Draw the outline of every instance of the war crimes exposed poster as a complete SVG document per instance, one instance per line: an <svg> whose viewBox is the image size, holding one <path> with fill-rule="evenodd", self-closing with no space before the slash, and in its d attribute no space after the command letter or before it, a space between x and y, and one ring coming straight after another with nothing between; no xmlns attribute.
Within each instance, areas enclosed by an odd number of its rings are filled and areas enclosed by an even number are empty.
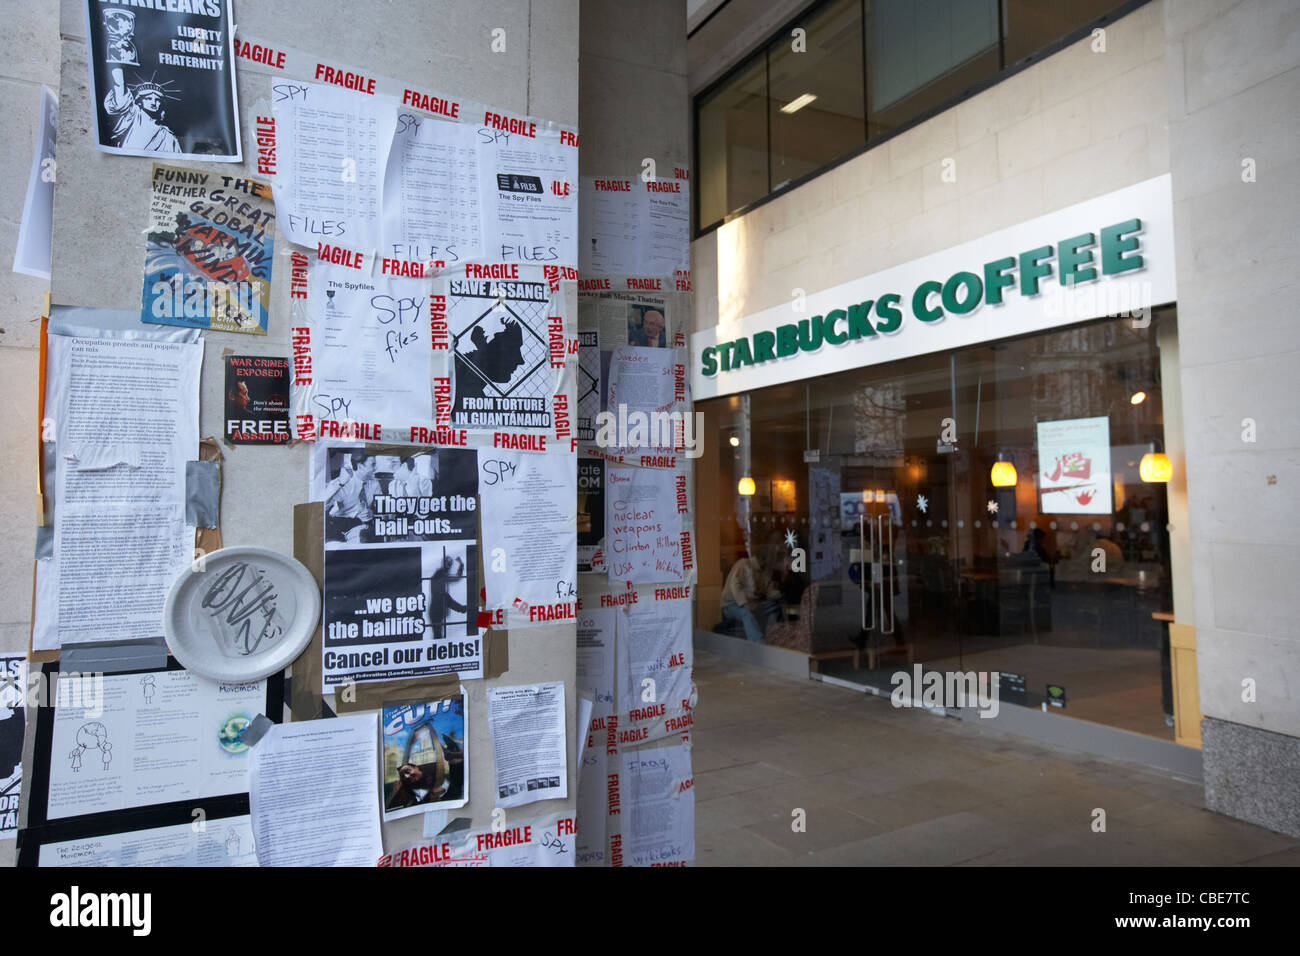
<svg viewBox="0 0 1300 956"><path fill-rule="evenodd" d="M153 167L149 230L147 236L141 319L150 323L255 334L267 333L275 227L275 215L270 186L258 181L155 163Z"/></svg>
<svg viewBox="0 0 1300 956"><path fill-rule="evenodd" d="M233 23L230 0L86 0L88 57L98 147L104 151L127 155L238 162L242 160L233 56Z"/></svg>
<svg viewBox="0 0 1300 956"><path fill-rule="evenodd" d="M466 727L467 709L463 690L456 698L408 704L385 705L381 710L383 808L385 821L434 810L459 808L467 804L468 754Z"/></svg>
<svg viewBox="0 0 1300 956"><path fill-rule="evenodd" d="M232 444L281 444L290 441L289 414L289 361L286 357L226 355L225 360L225 406L224 433L226 441Z"/></svg>
<svg viewBox="0 0 1300 956"><path fill-rule="evenodd" d="M451 421L454 426L485 429L549 429L552 421L546 402L553 389L548 336L549 289L545 282L486 279L452 279L448 281L448 319L454 344L454 395Z"/></svg>
<svg viewBox="0 0 1300 956"><path fill-rule="evenodd" d="M400 456L384 446L328 449L326 484L320 497L325 503L325 579L323 653L324 690L341 684L455 673L468 678L482 676L482 647L478 629L477 460L475 451L439 448Z"/></svg>

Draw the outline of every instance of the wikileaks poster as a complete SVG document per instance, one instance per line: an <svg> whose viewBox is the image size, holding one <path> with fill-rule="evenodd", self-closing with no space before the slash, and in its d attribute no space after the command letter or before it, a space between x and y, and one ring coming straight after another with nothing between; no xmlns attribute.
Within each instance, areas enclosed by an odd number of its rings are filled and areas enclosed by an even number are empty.
<svg viewBox="0 0 1300 956"><path fill-rule="evenodd" d="M270 186L259 181L154 163L152 172L150 222L146 237L141 319L146 323L262 335L267 334L275 227L275 215Z"/></svg>
<svg viewBox="0 0 1300 956"><path fill-rule="evenodd" d="M348 683L451 674L477 678L482 672L482 647L478 632L477 455L473 450L374 445L321 447L313 456L312 496L325 502L324 690Z"/></svg>
<svg viewBox="0 0 1300 956"><path fill-rule="evenodd" d="M231 0L86 0L87 49L97 146L102 151L124 155L231 162L242 161L238 119Z"/></svg>
<svg viewBox="0 0 1300 956"><path fill-rule="evenodd" d="M549 429L552 422L547 400L554 390L550 336L552 323L559 324L562 343L562 319L548 319L550 293L546 282L451 279L448 283L448 320L453 341L454 367L454 394L450 420L454 426L475 429Z"/></svg>

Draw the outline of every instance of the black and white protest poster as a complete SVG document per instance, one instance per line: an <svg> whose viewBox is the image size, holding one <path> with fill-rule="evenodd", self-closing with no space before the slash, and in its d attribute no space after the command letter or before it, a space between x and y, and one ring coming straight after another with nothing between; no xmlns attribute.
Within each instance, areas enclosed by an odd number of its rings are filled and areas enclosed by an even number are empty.
<svg viewBox="0 0 1300 956"><path fill-rule="evenodd" d="M454 348L454 392L451 422L454 426L476 429L550 429L552 418L547 399L553 393L554 375L551 368L550 329L555 324L563 341L563 319L548 319L550 295L547 282L468 278L448 280L448 320ZM508 267L512 274L522 270L518 267Z"/></svg>
<svg viewBox="0 0 1300 956"><path fill-rule="evenodd" d="M12 839L17 832L19 801L23 773L21 762L24 734L27 681L27 664L24 654L0 654L0 840Z"/></svg>
<svg viewBox="0 0 1300 956"><path fill-rule="evenodd" d="M95 102L93 113L99 150L125 155L232 162L242 161L237 105L231 0L85 0L90 90Z"/></svg>
<svg viewBox="0 0 1300 956"><path fill-rule="evenodd" d="M323 681L326 692L342 684L457 673L463 677L482 676L482 644L478 629L477 456L473 450L368 445L364 446L325 446L314 453L313 496L325 503L325 579L323 653Z"/></svg>
<svg viewBox="0 0 1300 956"><path fill-rule="evenodd" d="M579 457L578 462L577 562L579 572L603 571L605 567L603 550L605 534L604 461L598 458Z"/></svg>

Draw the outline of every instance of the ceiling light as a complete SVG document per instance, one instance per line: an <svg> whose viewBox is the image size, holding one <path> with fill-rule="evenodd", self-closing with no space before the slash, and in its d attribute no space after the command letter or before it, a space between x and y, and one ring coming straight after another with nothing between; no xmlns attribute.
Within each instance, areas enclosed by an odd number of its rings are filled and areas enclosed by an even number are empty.
<svg viewBox="0 0 1300 956"><path fill-rule="evenodd" d="M993 466L990 474L991 482L995 487L1014 487L1017 483L1017 473L1013 463L1006 461L998 461Z"/></svg>
<svg viewBox="0 0 1300 956"><path fill-rule="evenodd" d="M1151 451L1142 457L1139 467L1139 473L1142 481L1149 483L1168 483L1172 476L1172 465L1170 460L1164 453Z"/></svg>
<svg viewBox="0 0 1300 956"><path fill-rule="evenodd" d="M1146 400L1146 393L1143 391L1138 391L1133 394L1130 399L1130 403L1135 406L1140 404Z"/></svg>
<svg viewBox="0 0 1300 956"><path fill-rule="evenodd" d="M752 477L746 476L741 478L738 484L738 493L742 496L753 496L756 492L756 483Z"/></svg>
<svg viewBox="0 0 1300 956"><path fill-rule="evenodd" d="M782 113L792 114L815 101L818 97L814 94L808 93L804 93L780 108Z"/></svg>
<svg viewBox="0 0 1300 956"><path fill-rule="evenodd" d="M740 444L740 440L737 436L733 435L729 438L729 442L732 447L738 447Z"/></svg>

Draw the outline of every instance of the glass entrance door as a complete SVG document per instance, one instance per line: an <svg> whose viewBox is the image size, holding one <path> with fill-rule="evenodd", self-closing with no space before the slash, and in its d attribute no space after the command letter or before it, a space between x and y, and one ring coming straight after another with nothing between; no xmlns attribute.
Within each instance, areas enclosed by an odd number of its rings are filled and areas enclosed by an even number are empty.
<svg viewBox="0 0 1300 956"><path fill-rule="evenodd" d="M1159 615L1170 610L1168 537L1164 485L1141 480L1141 460L1164 447L1156 328L1109 320L947 354L926 356L701 404L719 426L720 579L742 552L755 559L767 600L761 624L765 642L810 654L819 671L887 691L894 673L920 662L927 670L1004 673L1003 698L1008 703L1061 705L1064 713L1171 739L1165 642Z"/></svg>

